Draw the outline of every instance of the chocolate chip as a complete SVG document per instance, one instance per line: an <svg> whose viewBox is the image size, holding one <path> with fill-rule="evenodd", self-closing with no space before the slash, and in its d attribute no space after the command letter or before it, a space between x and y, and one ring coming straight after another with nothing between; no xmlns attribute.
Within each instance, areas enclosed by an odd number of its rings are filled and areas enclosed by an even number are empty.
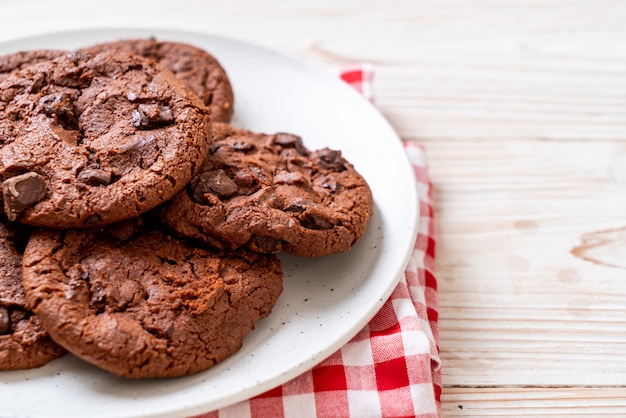
<svg viewBox="0 0 626 418"><path fill-rule="evenodd" d="M96 314L100 314L104 312L106 307L106 289L98 282L94 283L96 284L91 285L91 293L90 308L94 310Z"/></svg>
<svg viewBox="0 0 626 418"><path fill-rule="evenodd" d="M233 195L238 192L238 188L236 184L226 173L223 169L219 169L208 172L205 172L197 175L192 184L192 188L194 199L199 198L207 193L212 193L221 198L226 198ZM199 201L205 200L202 197Z"/></svg>
<svg viewBox="0 0 626 418"><path fill-rule="evenodd" d="M133 120L134 126L138 129L147 130L154 129L172 124L174 123L174 118L171 109L167 106L162 106L155 104L140 104L133 112Z"/></svg>
<svg viewBox="0 0 626 418"><path fill-rule="evenodd" d="M238 192L241 195L250 195L259 190L263 181L267 179L263 169L255 164L249 163L246 169L240 169L233 173L233 178L239 189Z"/></svg>
<svg viewBox="0 0 626 418"><path fill-rule="evenodd" d="M55 115L60 116L70 113L73 113L73 109L70 97L67 93L56 93L54 94L50 94L45 96L40 99L40 103L42 106L46 115L49 116Z"/></svg>
<svg viewBox="0 0 626 418"><path fill-rule="evenodd" d="M326 148L316 151L316 164L325 169L337 172L343 172L346 168L340 151L333 150Z"/></svg>
<svg viewBox="0 0 626 418"><path fill-rule="evenodd" d="M328 181L325 181L322 185L324 188L329 190L333 192L337 192L339 185L336 181L332 180Z"/></svg>
<svg viewBox="0 0 626 418"><path fill-rule="evenodd" d="M255 164L249 164L248 167L250 171L253 175L254 179L251 185L256 186L258 182L265 183L269 182L271 178L268 178L268 175L271 176L271 172Z"/></svg>
<svg viewBox="0 0 626 418"><path fill-rule="evenodd" d="M297 199L293 201L287 204L288 205L283 208L283 211L290 212L300 213L305 211L308 207L314 205L314 202L311 201L306 199Z"/></svg>
<svg viewBox="0 0 626 418"><path fill-rule="evenodd" d="M223 144L211 144L209 148L209 153L214 154L217 150L223 146Z"/></svg>
<svg viewBox="0 0 626 418"><path fill-rule="evenodd" d="M277 133L275 136L274 143L280 145L284 147L292 147L296 149L298 153L303 156L307 156L309 152L303 144L301 137L292 134L286 133Z"/></svg>
<svg viewBox="0 0 626 418"><path fill-rule="evenodd" d="M20 213L27 208L32 206L39 201L45 196L46 184L44 177L37 173L33 172L29 172L24 174L12 177L6 180L2 184L2 189L4 200L5 213L10 221L15 221Z"/></svg>
<svg viewBox="0 0 626 418"><path fill-rule="evenodd" d="M236 151L245 152L243 153L254 150L257 147L253 143L240 140L236 140L229 143L223 143L225 142L210 145L209 150L211 154L215 153L217 150L225 146L229 146Z"/></svg>
<svg viewBox="0 0 626 418"><path fill-rule="evenodd" d="M11 329L11 323L8 309L6 307L0 306L0 335L5 335L9 333Z"/></svg>
<svg viewBox="0 0 626 418"><path fill-rule="evenodd" d="M231 145L234 149L238 151L245 152L250 151L255 149L255 145L253 143L242 141L234 141Z"/></svg>
<svg viewBox="0 0 626 418"><path fill-rule="evenodd" d="M205 184L201 181L192 181L188 186L188 191L193 201L202 205L209 206L214 206L220 204L221 202L220 198L216 196L210 188ZM197 177L196 180L200 180Z"/></svg>
<svg viewBox="0 0 626 418"><path fill-rule="evenodd" d="M290 163L294 163L298 165L300 165L305 161L302 157L297 151L297 150L290 148L284 148L286 149L282 149L279 155L284 159L285 159Z"/></svg>
<svg viewBox="0 0 626 418"><path fill-rule="evenodd" d="M274 184L283 184L294 185L303 184L306 182L304 176L301 172L297 171L293 172L284 171L280 171L275 175L273 180Z"/></svg>
<svg viewBox="0 0 626 418"><path fill-rule="evenodd" d="M306 214L304 218L299 221L305 228L310 229L318 230L325 229L329 229L333 227L333 224L324 219L318 215L310 213Z"/></svg>
<svg viewBox="0 0 626 418"><path fill-rule="evenodd" d="M104 170L98 169L92 169L86 168L81 171L78 175L78 179L86 183L94 186L103 185L107 185L111 183L112 179L112 173Z"/></svg>
<svg viewBox="0 0 626 418"><path fill-rule="evenodd" d="M69 130L78 130L78 124L76 116L76 112L71 98L68 93L62 92L64 93L57 93L46 95L40 99L40 104L43 108L44 112L47 116L55 118L62 127Z"/></svg>
<svg viewBox="0 0 626 418"><path fill-rule="evenodd" d="M82 52L76 51L70 51L66 56L67 58L71 60L76 64L82 63L80 62L91 58L91 54L88 53L86 54Z"/></svg>
<svg viewBox="0 0 626 418"><path fill-rule="evenodd" d="M268 254L274 254L280 252L282 249L282 241L277 239L265 236L259 235L254 235L251 239L247 244L248 248L256 252Z"/></svg>
<svg viewBox="0 0 626 418"><path fill-rule="evenodd" d="M203 183L200 179L201 175L200 173L189 185L188 190L193 201L200 204L206 204L206 200L205 195L206 193L210 193L210 190L204 190Z"/></svg>

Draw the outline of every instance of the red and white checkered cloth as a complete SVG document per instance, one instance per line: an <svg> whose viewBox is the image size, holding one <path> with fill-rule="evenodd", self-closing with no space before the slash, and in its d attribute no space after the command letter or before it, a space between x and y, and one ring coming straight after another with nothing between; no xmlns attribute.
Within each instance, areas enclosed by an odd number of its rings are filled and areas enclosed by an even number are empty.
<svg viewBox="0 0 626 418"><path fill-rule="evenodd" d="M413 252L402 278L390 297L368 325L343 347L311 370L280 386L248 400L202 415L196 418L333 417L367 418L372 417L439 417L441 413L440 399L441 387L438 322L437 287L434 271L435 247L435 224L433 216L431 185L427 176L424 149L418 144L406 141L405 150L414 170L420 206L419 228ZM371 89L372 71L368 65L345 68L340 77L353 86L367 98L372 101Z"/></svg>

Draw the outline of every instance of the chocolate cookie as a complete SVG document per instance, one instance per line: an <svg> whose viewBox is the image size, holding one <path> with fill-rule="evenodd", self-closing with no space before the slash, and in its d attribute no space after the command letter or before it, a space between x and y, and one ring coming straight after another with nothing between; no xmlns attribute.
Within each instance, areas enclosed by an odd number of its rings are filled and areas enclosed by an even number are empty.
<svg viewBox="0 0 626 418"><path fill-rule="evenodd" d="M4 211L9 220L42 227L63 228L102 225L133 217L162 203L180 190L192 177L197 170L210 142L210 121L207 107L170 72L151 60L122 53L103 53L93 56L74 54L34 64L13 73L0 84L0 178Z"/></svg>
<svg viewBox="0 0 626 418"><path fill-rule="evenodd" d="M47 50L27 50L0 56L0 82L7 78L12 71L18 70L30 65L44 61L48 61L67 54L67 51L55 50Z"/></svg>
<svg viewBox="0 0 626 418"><path fill-rule="evenodd" d="M151 39L130 39L101 44L80 50L83 52L96 53L104 51L117 50L146 57L154 60L171 71L198 95L209 108L212 120L222 122L228 122L232 119L234 98L232 87L224 69L212 55L201 49L185 43L171 42L164 42Z"/></svg>
<svg viewBox="0 0 626 418"><path fill-rule="evenodd" d="M283 250L296 256L311 257L343 252L351 248L364 233L369 220L373 204L372 194L365 180L339 152L327 148L311 152L304 146L300 137L285 133L269 135L240 130L225 124L214 124L214 141L199 173L186 188L163 206L159 214L166 224L183 235L200 239L216 247L233 249L244 246L263 253L273 253Z"/></svg>
<svg viewBox="0 0 626 418"><path fill-rule="evenodd" d="M38 319L28 305L22 282L22 252L30 233L24 226L11 224L0 218L0 370L8 370L25 369L39 367L64 354L65 350L55 343L41 326Z"/></svg>
<svg viewBox="0 0 626 418"><path fill-rule="evenodd" d="M171 377L192 374L213 366L240 348L243 339L255 326L255 322L269 314L282 290L282 273L280 261L275 257L244 251L226 253L201 247L196 244L169 235L156 226L144 223L138 218L103 228L64 231L42 230L33 234L24 253L24 282L28 299L44 326L57 342L76 355L116 375L133 378Z"/></svg>

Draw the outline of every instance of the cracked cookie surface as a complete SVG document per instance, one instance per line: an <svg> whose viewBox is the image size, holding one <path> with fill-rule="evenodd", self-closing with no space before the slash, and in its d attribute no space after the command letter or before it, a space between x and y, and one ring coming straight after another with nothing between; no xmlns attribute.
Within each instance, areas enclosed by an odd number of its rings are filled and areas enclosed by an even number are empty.
<svg viewBox="0 0 626 418"><path fill-rule="evenodd" d="M287 133L265 134L238 129L226 124L213 124L214 140L200 170L187 187L160 208L160 216L163 221L182 235L202 240L215 247L231 249L245 247L264 253L287 252L300 257L315 257L347 251L363 236L370 218L373 204L371 191L366 181L338 151L326 148L314 151L307 150L299 136Z"/></svg>
<svg viewBox="0 0 626 418"><path fill-rule="evenodd" d="M121 53L103 53L92 56L71 54L30 65L12 73L0 83L0 181L2 185L0 212L4 211L9 220L41 227L64 228L102 225L130 218L157 206L179 191L193 177L210 143L210 122L207 108L200 99L169 71L150 60Z"/></svg>
<svg viewBox="0 0 626 418"><path fill-rule="evenodd" d="M64 349L55 343L41 326L38 319L30 308L24 290L22 282L22 252L30 234L30 230L22 225L8 223L5 219L0 217L0 364L0 370L13 370L34 368L42 366L65 353Z"/></svg>
<svg viewBox="0 0 626 418"><path fill-rule="evenodd" d="M57 50L39 49L41 50L26 50L0 56L0 82L9 77L11 72L27 67L29 65L45 61L48 61L67 54L67 51Z"/></svg>
<svg viewBox="0 0 626 418"><path fill-rule="evenodd" d="M117 50L131 54L135 54L152 59L171 71L202 99L205 104L209 107L212 121L227 122L231 120L234 109L234 97L233 90L225 70L214 56L203 50L187 43L164 41L150 38L146 39L130 39L105 43L80 50L87 53L97 53L105 51Z"/></svg>
<svg viewBox="0 0 626 418"><path fill-rule="evenodd" d="M207 369L239 349L245 336L254 328L257 321L269 314L282 290L282 265L275 256L255 253L250 251L222 252L172 236L155 224L137 218L105 227L66 231L40 230L32 235L24 253L24 284L29 302L44 326L57 342L74 354L117 375L132 378L170 377L187 375Z"/></svg>

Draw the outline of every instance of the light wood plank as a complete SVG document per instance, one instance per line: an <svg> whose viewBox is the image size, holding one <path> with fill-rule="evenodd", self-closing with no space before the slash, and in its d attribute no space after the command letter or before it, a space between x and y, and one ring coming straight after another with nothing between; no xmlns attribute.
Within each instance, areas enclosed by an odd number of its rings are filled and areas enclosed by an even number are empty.
<svg viewBox="0 0 626 418"><path fill-rule="evenodd" d="M427 140L541 139L556 140L625 140L626 135L626 3L618 0L549 0L538 2L507 0L452 0L443 2L398 0L363 2L358 0L302 2L275 0L267 2L179 0L175 7L166 1L140 2L113 0L107 2L107 11L94 14L91 2L67 0L62 14L57 3L23 0L2 4L5 16L28 15L28 19L9 19L3 23L0 40L33 33L99 26L153 26L210 32L253 42L299 57L328 71L346 63L364 61L373 63L376 69L375 86L378 106L404 138Z"/></svg>
<svg viewBox="0 0 626 418"><path fill-rule="evenodd" d="M626 223L626 177L621 167L626 159L626 143L556 143L523 141L466 143L433 141L426 144L431 176L434 185L436 214L439 231L437 269L439 284L441 343L443 363L443 382L447 385L626 385L626 363L620 360L626 351L626 268L616 260L626 260L626 247L619 240ZM592 247L594 262L580 257L586 251L581 245L584 238L595 231L619 231L602 235L606 240Z"/></svg>
<svg viewBox="0 0 626 418"><path fill-rule="evenodd" d="M584 417L600 416L605 417L621 417L626 416L626 388L446 388L442 394L443 404L442 412L445 417L565 417L571 416Z"/></svg>

